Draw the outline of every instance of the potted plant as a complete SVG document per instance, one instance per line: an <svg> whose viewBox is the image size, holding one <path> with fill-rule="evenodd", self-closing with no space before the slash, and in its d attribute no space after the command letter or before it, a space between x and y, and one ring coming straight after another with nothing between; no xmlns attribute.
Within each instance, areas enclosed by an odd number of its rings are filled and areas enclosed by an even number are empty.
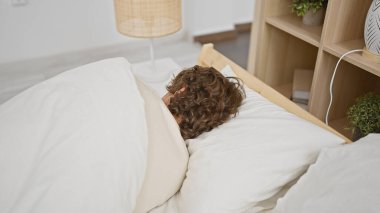
<svg viewBox="0 0 380 213"><path fill-rule="evenodd" d="M324 18L325 10L328 0L293 0L291 5L292 11L293 12L297 14L297 16L302 16L302 22L306 25L308 25L313 26L322 24Z"/></svg>
<svg viewBox="0 0 380 213"><path fill-rule="evenodd" d="M351 129L353 130L353 142L360 138L365 136L370 133L380 133L380 95L371 92L364 95L356 99L355 104L349 108L347 113L349 121L351 125Z"/></svg>

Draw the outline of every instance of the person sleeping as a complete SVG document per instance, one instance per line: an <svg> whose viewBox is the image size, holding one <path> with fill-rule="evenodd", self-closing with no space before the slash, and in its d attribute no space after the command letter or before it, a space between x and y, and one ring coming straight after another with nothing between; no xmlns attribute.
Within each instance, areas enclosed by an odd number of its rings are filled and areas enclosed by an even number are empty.
<svg viewBox="0 0 380 213"><path fill-rule="evenodd" d="M162 97L162 99L178 123L182 137L186 140L194 138L205 132L209 131L227 121L232 116L236 116L239 106L241 105L245 95L243 87L239 79L234 77L225 77L213 67L203 67L197 65L193 67L182 71L170 82L166 88L168 92Z"/></svg>

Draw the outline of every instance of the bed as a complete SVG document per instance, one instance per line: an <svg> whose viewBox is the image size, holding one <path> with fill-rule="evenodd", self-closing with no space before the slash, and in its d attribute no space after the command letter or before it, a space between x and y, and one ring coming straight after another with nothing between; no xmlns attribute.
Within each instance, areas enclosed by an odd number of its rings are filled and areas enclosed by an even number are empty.
<svg viewBox="0 0 380 213"><path fill-rule="evenodd" d="M291 101L263 82L250 74L245 70L213 48L213 44L205 44L203 47L199 57L198 64L205 66L213 66L219 70L223 69L226 65L230 65L233 70L239 78L243 80L246 85L253 90L257 92L275 104L298 116L319 126L335 134L344 139L346 143L350 143L352 141L347 138L332 128L303 109L299 107Z"/></svg>
<svg viewBox="0 0 380 213"><path fill-rule="evenodd" d="M308 168L317 161L321 150L336 150L348 146L349 140L272 89L215 50L212 44L203 45L198 65L215 67L227 76L237 76L243 80L246 86L247 97L238 115L221 126L194 139L183 141L175 121L159 97L148 87L133 75L130 69L131 65L123 58L108 59L73 69L29 89L0 106L0 211L5 212L150 212L156 213L192 212L296 212L287 209L298 205L300 198L287 197L289 189L295 195L298 190L305 196L308 191L297 188L299 178L305 182L303 173L309 174ZM372 190L367 186L367 192L377 191L379 185L372 185ZM377 207L371 202L365 202L367 206ZM377 178L377 174L372 176L371 182ZM377 160L369 159L373 163Z"/></svg>

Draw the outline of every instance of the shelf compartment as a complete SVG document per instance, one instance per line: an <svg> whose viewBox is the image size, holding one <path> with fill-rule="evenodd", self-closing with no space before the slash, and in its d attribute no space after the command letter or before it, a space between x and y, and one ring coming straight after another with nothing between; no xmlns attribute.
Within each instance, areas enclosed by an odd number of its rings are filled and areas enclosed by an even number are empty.
<svg viewBox="0 0 380 213"><path fill-rule="evenodd" d="M264 39L267 41L261 52L261 57L266 59L266 63L261 64L256 68L258 69L257 76L267 84L273 87L279 85L291 83L293 80L293 74L295 69L309 69L314 70L316 59L318 52L318 48L304 41L273 26L268 25L266 29L269 35Z"/></svg>
<svg viewBox="0 0 380 213"><path fill-rule="evenodd" d="M365 45L364 40L362 39L357 39L353 40L345 41L341 42L332 44L328 44L324 45L323 50L339 58L340 57L345 53L351 50L358 49L362 49ZM354 53L350 54L343 58L343 60L371 73L375 75L380 76L380 64L374 62L370 60L365 57L363 57L361 52L356 52L358 53Z"/></svg>
<svg viewBox="0 0 380 213"><path fill-rule="evenodd" d="M291 83L286 83L288 84L283 84L272 87L277 91L284 96L289 99L291 99L292 93L293 84Z"/></svg>
<svg viewBox="0 0 380 213"><path fill-rule="evenodd" d="M285 84L277 85L278 86L273 86L273 90L274 89L281 94L287 98L291 100L292 100L293 83L285 83ZM293 101L295 103L303 109L307 111L308 111L308 105L306 104L300 104Z"/></svg>
<svg viewBox="0 0 380 213"><path fill-rule="evenodd" d="M267 17L266 19L266 23L273 26L302 40L319 48L321 36L322 30L322 25L320 26L307 26L303 24L301 18L296 16L292 14L288 15L285 15L273 17Z"/></svg>
<svg viewBox="0 0 380 213"><path fill-rule="evenodd" d="M329 126L330 126L343 135L349 139L352 140L352 133L350 129L348 129L349 125L349 123L347 119L343 117L338 119L329 121Z"/></svg>
<svg viewBox="0 0 380 213"><path fill-rule="evenodd" d="M323 36L324 43L337 43L350 40L354 40L363 37L365 20L369 9L372 2L372 0L330 0L328 4L327 12L325 18L325 32Z"/></svg>
<svg viewBox="0 0 380 213"><path fill-rule="evenodd" d="M356 98L368 92L374 92L380 94L380 78L370 72L368 72L357 66L344 60L342 60L339 66L335 77L333 91L334 98L329 116L330 120L335 120L346 116L347 109L354 104ZM324 121L330 99L329 90L331 78L337 62L339 58L329 52L323 51L319 58L320 62L319 66L315 70L311 94L311 98L309 104L311 113L320 119Z"/></svg>

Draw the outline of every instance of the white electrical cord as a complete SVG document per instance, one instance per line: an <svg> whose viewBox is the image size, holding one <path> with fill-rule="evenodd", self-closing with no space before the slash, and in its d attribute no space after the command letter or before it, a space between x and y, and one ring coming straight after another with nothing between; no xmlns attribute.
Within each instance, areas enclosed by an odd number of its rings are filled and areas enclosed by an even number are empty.
<svg viewBox="0 0 380 213"><path fill-rule="evenodd" d="M333 84L336 72L339 64L342 59L346 56L352 53L357 52L361 52L364 50L360 49L355 49L357 50L352 50L345 53L340 57L335 67L330 83L330 100L326 115L325 120L325 122L328 126L328 118L330 110L332 103L333 97L333 93L332 88L333 90Z"/></svg>

